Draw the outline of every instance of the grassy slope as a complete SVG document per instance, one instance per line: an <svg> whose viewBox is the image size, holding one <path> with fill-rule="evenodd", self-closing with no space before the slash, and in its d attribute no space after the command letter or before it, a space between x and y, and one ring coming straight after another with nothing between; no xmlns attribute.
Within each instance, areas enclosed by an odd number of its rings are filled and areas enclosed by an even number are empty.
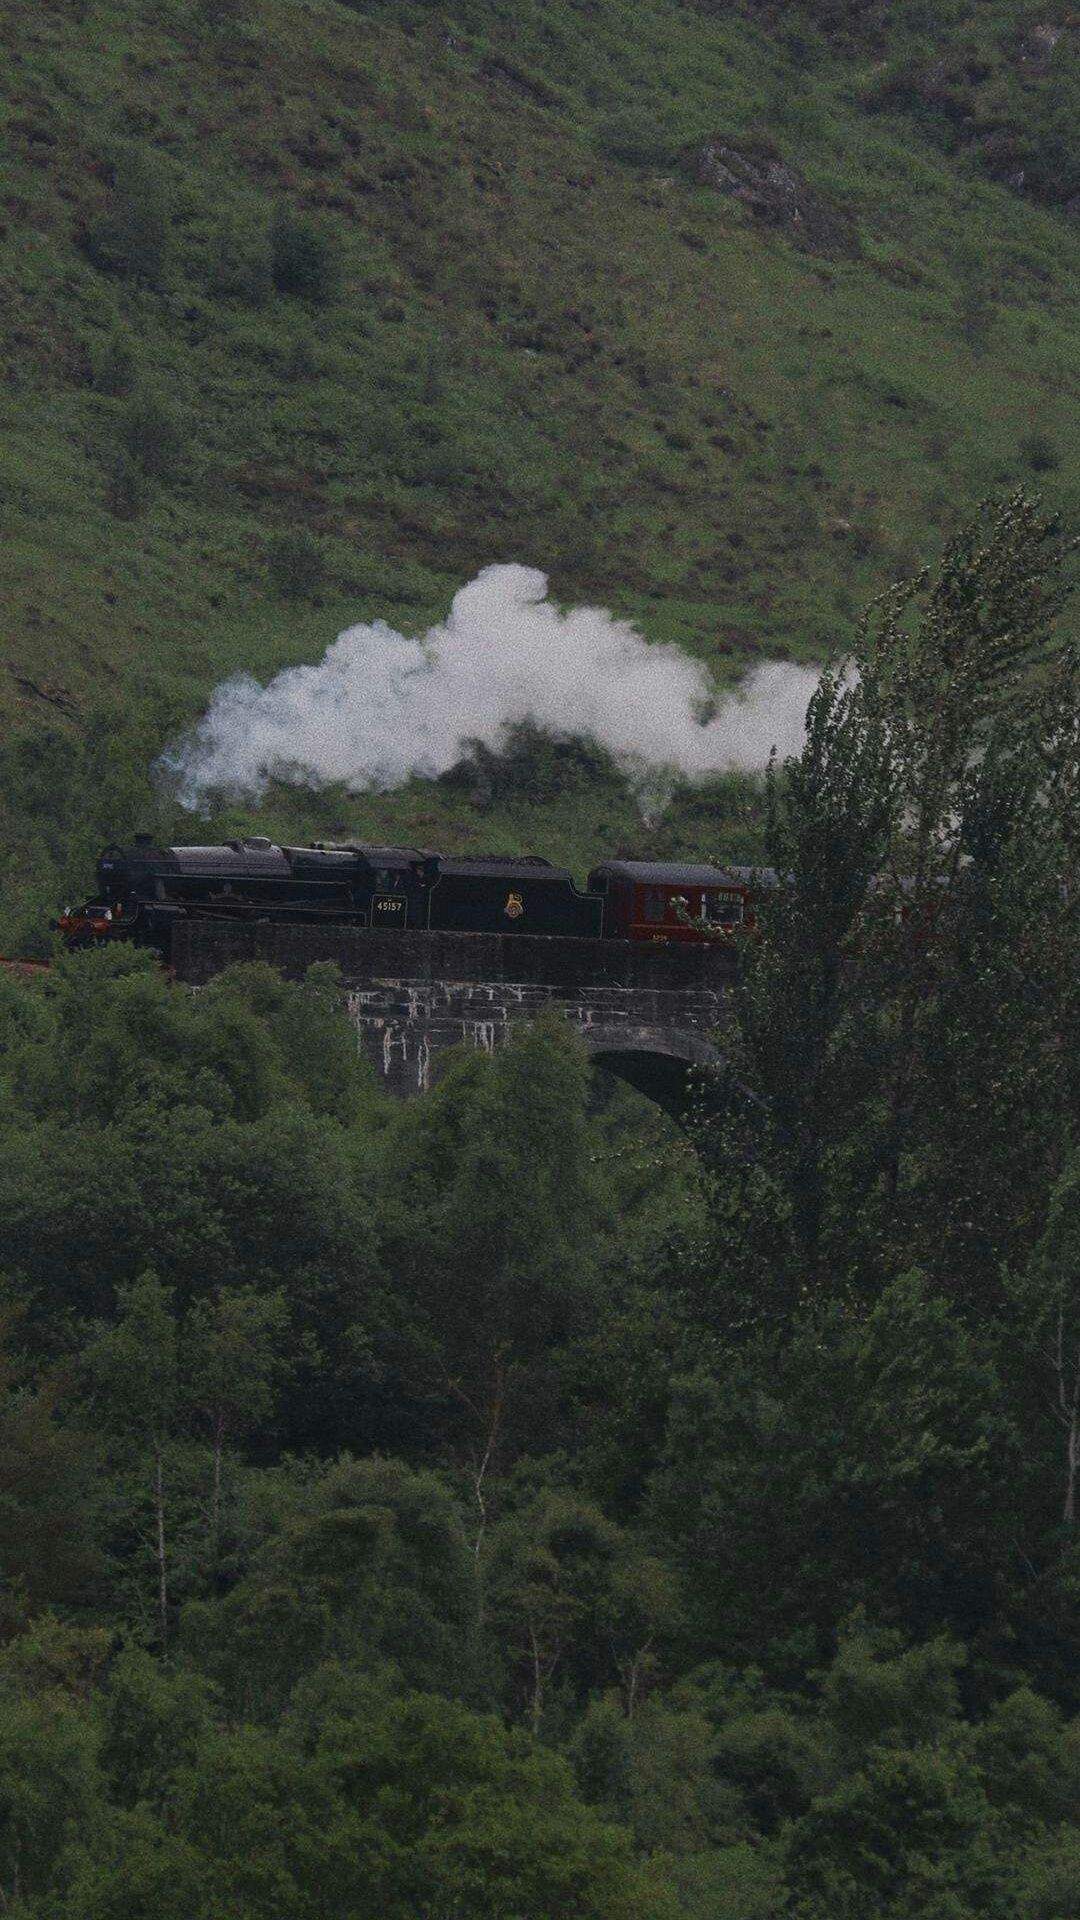
<svg viewBox="0 0 1080 1920"><path fill-rule="evenodd" d="M519 558L546 567L560 598L600 600L701 652L724 675L755 650L809 657L840 641L866 595L919 558L980 494L1024 478L1026 459L1052 460L1051 495L1072 511L1080 486L1075 409L1080 226L989 178L971 142L988 124L1035 132L1080 95L1072 34L1043 71L1019 60L1017 28L1053 11L955 4L874 41L858 8L833 7L833 39L789 6L777 18L667 0L468 0L456 7L302 0L11 0L0 13L0 64L10 81L0 174L0 237L7 376L0 395L5 631L0 663L0 713L25 741L53 728L61 740L9 749L2 774L9 904L46 856L53 869L85 860L92 838L147 811L145 764L224 672L312 658L344 623L378 613L414 628L445 609L452 589L490 559ZM640 839L626 795L604 788L480 812L465 798L427 787L377 799L278 796L263 815L272 830L410 831L437 843L523 839L583 862L597 837ZM859 257L815 258L696 181L685 155L709 133L761 130L856 222ZM341 273L336 297L320 306L258 287L268 228L283 205L323 222ZM164 214L164 260L150 279L93 265L84 244L137 168L136 203ZM121 444L140 394L162 395L179 431L178 462L163 479L134 476ZM283 601L267 570L273 536L301 526L322 540L327 574L314 596ZM947 86L912 86L937 41L956 48ZM117 342L135 358L126 394L101 369ZM52 783L89 795L74 823L47 800ZM687 813L658 832L672 844L702 834Z"/></svg>

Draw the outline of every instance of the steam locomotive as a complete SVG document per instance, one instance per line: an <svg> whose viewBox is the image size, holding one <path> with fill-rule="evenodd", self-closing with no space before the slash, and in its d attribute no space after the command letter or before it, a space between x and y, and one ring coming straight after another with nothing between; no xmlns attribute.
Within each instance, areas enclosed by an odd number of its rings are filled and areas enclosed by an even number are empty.
<svg viewBox="0 0 1080 1920"><path fill-rule="evenodd" d="M753 869L615 859L594 866L581 892L569 872L536 855L450 857L425 849L368 844L283 847L258 836L215 846L157 847L148 836L136 836L133 845L106 847L97 864L97 894L81 908L64 910L56 924L67 945L75 948L125 938L169 954L172 930L179 917L218 917L373 928L526 933L544 936L674 942L716 940L753 920Z"/></svg>

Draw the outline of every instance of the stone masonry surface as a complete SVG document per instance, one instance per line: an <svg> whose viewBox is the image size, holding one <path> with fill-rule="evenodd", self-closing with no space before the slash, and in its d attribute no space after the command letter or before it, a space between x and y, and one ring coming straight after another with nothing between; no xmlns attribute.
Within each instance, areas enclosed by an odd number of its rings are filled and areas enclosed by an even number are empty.
<svg viewBox="0 0 1080 1920"><path fill-rule="evenodd" d="M177 923L171 960L177 979L199 986L231 963L261 960L296 979L317 961L333 961L340 968L347 1006L362 1045L389 1091L406 1097L429 1088L449 1047L466 1045L490 1051L507 1042L516 1024L556 1007L569 1019L598 1063L638 1062L635 1084L642 1084L640 1062L664 1063L668 1070L708 1064L719 1056L712 1036L727 1023L736 958L730 949L689 944L673 947L519 935L379 932L344 927L190 920Z"/></svg>

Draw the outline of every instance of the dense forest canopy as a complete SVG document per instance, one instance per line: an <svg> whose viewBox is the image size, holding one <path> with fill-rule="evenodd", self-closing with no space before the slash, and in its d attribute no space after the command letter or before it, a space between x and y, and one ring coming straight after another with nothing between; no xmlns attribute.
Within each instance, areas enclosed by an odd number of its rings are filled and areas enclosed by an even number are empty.
<svg viewBox="0 0 1080 1920"><path fill-rule="evenodd" d="M1076 1517L1080 1438L1080 658L1061 611L1074 559L1055 524L1019 495L960 534L936 568L872 607L849 661L814 696L804 752L769 780L765 834L779 880L746 944L731 1055L683 1136L631 1096L605 1093L568 1030L541 1022L497 1055L463 1054L428 1097L394 1106L362 1066L331 968L293 986L252 965L190 994L134 949L69 955L38 977L0 977L0 1236L4 1268L0 1397L0 1891L19 1920L416 1920L1073 1920L1080 1883L1080 1545Z"/></svg>

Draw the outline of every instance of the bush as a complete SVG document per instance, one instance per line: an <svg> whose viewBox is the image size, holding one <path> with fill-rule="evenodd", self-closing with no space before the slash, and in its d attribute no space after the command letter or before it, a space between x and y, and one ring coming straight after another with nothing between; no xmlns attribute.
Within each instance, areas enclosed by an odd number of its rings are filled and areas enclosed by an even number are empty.
<svg viewBox="0 0 1080 1920"><path fill-rule="evenodd" d="M292 382L306 380L315 376L319 368L318 360L311 342L307 336L299 335L292 340L282 359L281 368L284 377Z"/></svg>
<svg viewBox="0 0 1080 1920"><path fill-rule="evenodd" d="M1053 440L1045 432L1035 431L1021 438L1019 446L1020 455L1032 472L1041 473L1056 470L1060 464L1060 454Z"/></svg>
<svg viewBox="0 0 1080 1920"><path fill-rule="evenodd" d="M602 787L614 793L622 786L622 779L605 750L586 737L556 737L528 720L507 725L498 750L477 739L465 741L466 756L438 778L442 785L468 792L473 805L483 808L493 804L544 803L572 791L596 790Z"/></svg>
<svg viewBox="0 0 1080 1920"><path fill-rule="evenodd" d="M281 597L295 599L312 594L322 582L325 572L325 555L320 542L306 530L298 529L277 535L271 542L268 551L268 568L273 586Z"/></svg>
<svg viewBox="0 0 1080 1920"><path fill-rule="evenodd" d="M996 289L987 278L985 267L977 255L968 253L961 256L957 264L955 311L959 332L973 354L980 356L987 350L997 322L998 308Z"/></svg>
<svg viewBox="0 0 1080 1920"><path fill-rule="evenodd" d="M239 22L242 10L242 0L197 0L196 16L200 24L209 31L216 31L234 26Z"/></svg>
<svg viewBox="0 0 1080 1920"><path fill-rule="evenodd" d="M628 109L612 116L600 125L595 136L595 146L602 155L632 167L662 167L672 164L676 156L675 144L669 130L652 116Z"/></svg>
<svg viewBox="0 0 1080 1920"><path fill-rule="evenodd" d="M273 279L269 249L262 235L250 236L244 234L234 221L226 220L215 229L210 241L207 276L208 291L216 298L233 299L252 307L260 306L270 295Z"/></svg>
<svg viewBox="0 0 1080 1920"><path fill-rule="evenodd" d="M106 491L106 498L109 510L116 518L123 520L134 520L141 511L146 501L146 479L144 473L126 453L119 453L108 471Z"/></svg>
<svg viewBox="0 0 1080 1920"><path fill-rule="evenodd" d="M83 239L84 251L99 270L139 280L154 288L160 284L166 260L169 232L169 198L162 178L140 158L130 157L117 165L110 205L87 229Z"/></svg>
<svg viewBox="0 0 1080 1920"><path fill-rule="evenodd" d="M279 293L305 299L317 305L327 304L337 289L339 260L332 237L317 224L305 218L283 213L275 220L271 233L271 269L273 284Z"/></svg>
<svg viewBox="0 0 1080 1920"><path fill-rule="evenodd" d="M95 391L113 397L122 397L131 393L136 383L137 363L133 343L126 334L117 332L104 341L96 343L90 348L90 383Z"/></svg>
<svg viewBox="0 0 1080 1920"><path fill-rule="evenodd" d="M177 479L182 469L185 449L185 434L178 416L161 396L150 392L135 394L125 409L120 422L120 440L132 463L145 476L165 481Z"/></svg>
<svg viewBox="0 0 1080 1920"><path fill-rule="evenodd" d="M420 389L420 399L425 406L435 405L445 397L446 384L440 350L434 343L430 343L423 359Z"/></svg>

